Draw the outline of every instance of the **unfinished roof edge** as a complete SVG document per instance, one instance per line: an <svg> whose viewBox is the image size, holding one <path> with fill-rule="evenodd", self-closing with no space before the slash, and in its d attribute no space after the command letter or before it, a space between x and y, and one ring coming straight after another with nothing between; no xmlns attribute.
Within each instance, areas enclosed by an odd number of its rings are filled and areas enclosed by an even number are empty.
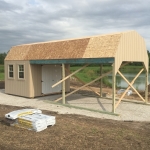
<svg viewBox="0 0 150 150"><path fill-rule="evenodd" d="M72 38L66 39L60 40L62 39L58 40L54 40L42 42L38 42L26 44L21 44L14 46L11 47L24 46L28 45L41 44L49 43L58 42L69 41L76 40L85 39L94 37L98 37L102 36L100 37L105 36L117 34L125 33L130 32L135 30L130 30L128 31L116 32L104 34L95 35L91 36L87 36L79 38Z"/></svg>

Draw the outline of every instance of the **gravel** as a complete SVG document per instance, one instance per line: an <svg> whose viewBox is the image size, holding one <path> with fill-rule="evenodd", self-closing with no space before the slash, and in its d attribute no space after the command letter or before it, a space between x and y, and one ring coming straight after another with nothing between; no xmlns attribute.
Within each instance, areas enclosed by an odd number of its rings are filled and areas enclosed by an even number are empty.
<svg viewBox="0 0 150 150"><path fill-rule="evenodd" d="M4 89L0 89L0 104L16 106L27 107L38 108L36 109L47 110L57 112L60 114L77 114L82 115L99 118L105 119L109 119L127 121L150 121L150 105L146 105L133 103L129 102L121 102L121 103L116 110L116 114L120 114L118 116L91 111L83 109L72 108L68 107L58 104L52 104L51 102L57 98L61 96L62 95L57 95L41 97L36 98L32 99L21 97L5 94ZM79 107L83 107L88 109L92 109L102 111L107 111L111 112L112 106L112 101L107 99L93 97L89 97L78 94L74 94L66 98L66 104Z"/></svg>

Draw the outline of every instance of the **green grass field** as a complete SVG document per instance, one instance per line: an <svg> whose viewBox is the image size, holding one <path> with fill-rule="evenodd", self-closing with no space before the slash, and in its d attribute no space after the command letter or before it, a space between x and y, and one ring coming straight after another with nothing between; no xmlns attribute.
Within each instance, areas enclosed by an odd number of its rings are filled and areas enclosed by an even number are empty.
<svg viewBox="0 0 150 150"><path fill-rule="evenodd" d="M98 66L89 66L85 68L76 74L79 78L85 82L89 82L91 81L100 75L100 67ZM126 72L134 72L134 73L139 71L142 66L128 66L124 67L120 70L125 73ZM4 80L4 65L0 65L0 80ZM104 66L103 69L103 73L105 73L111 70L112 70L111 64L110 66ZM70 67L71 72L73 72L82 67L80 66L74 66L76 67L72 66L74 67ZM107 80L107 77L106 77L104 78L103 79L103 83L105 84L109 84Z"/></svg>
<svg viewBox="0 0 150 150"><path fill-rule="evenodd" d="M3 81L4 79L4 65L0 65L0 81Z"/></svg>

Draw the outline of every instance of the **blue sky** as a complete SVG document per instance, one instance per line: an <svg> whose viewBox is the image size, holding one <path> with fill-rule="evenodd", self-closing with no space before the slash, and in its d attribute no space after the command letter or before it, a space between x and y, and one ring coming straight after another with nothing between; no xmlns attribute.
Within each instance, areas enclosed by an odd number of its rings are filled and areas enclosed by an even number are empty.
<svg viewBox="0 0 150 150"><path fill-rule="evenodd" d="M145 40L147 48L150 50L150 15L149 0L141 1L143 0L127 0L125 1L117 0L68 0L11 0L0 0L0 52L7 52L12 46L17 45L28 43L47 41L53 40L73 38L102 34L111 33L130 30L136 30Z"/></svg>

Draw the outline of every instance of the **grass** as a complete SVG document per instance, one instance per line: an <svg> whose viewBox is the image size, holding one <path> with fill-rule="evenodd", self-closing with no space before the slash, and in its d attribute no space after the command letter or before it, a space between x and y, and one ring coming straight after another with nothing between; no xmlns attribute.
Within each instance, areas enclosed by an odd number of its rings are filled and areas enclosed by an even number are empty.
<svg viewBox="0 0 150 150"><path fill-rule="evenodd" d="M76 74L80 79L87 83L97 78L98 76L99 78L100 72L100 67L98 66L89 66L85 68ZM143 67L141 66L125 66L120 69L122 71L120 72L127 73L135 73L139 72L139 70ZM108 76L104 77L102 80L103 84L109 87L112 87L112 85L109 81ZM104 73L108 72L112 70L112 66L104 66L103 69L103 73ZM71 72L73 72L80 68L80 66L76 66L74 67L70 67ZM98 80L97 82L99 82Z"/></svg>
<svg viewBox="0 0 150 150"><path fill-rule="evenodd" d="M3 80L4 80L4 65L0 65L0 81Z"/></svg>
<svg viewBox="0 0 150 150"><path fill-rule="evenodd" d="M100 67L98 66L89 66L85 68L76 74L80 79L87 83L88 82L89 82L96 78L100 75ZM132 73L133 72L135 73L139 71L142 66L126 66L122 68L121 71L125 73L127 72L128 74L128 72ZM0 80L4 80L4 65L0 65ZM111 83L109 83L108 78L109 77L104 77L103 80L103 84L107 85L107 86L111 87ZM105 73L111 70L112 70L111 64L110 66L104 66L103 69L103 73ZM70 67L71 72L73 72L80 68L82 66L77 66L73 67Z"/></svg>

